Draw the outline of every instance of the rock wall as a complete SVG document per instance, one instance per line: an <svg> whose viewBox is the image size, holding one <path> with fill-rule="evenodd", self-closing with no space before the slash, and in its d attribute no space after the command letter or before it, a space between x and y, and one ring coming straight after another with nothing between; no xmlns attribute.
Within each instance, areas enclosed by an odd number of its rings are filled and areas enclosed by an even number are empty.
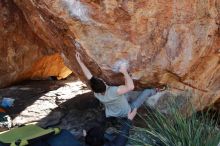
<svg viewBox="0 0 220 146"><path fill-rule="evenodd" d="M173 93L180 93L184 92L192 94L191 100L198 109L215 102L220 96L220 0L187 0L183 1L177 0L140 0L136 1L132 0L41 0L27 0L23 1L17 0L1 0L0 5L1 6L0 13L3 19L0 20L1 30L1 46L0 79L1 87L9 84L22 78L23 79L35 76L31 67L44 57L57 54L61 56L66 66L84 81L86 81L78 65L75 60L75 54L76 50L81 53L83 60L94 75L101 77L111 84L118 85L124 82L122 75L112 71L113 66L116 61L120 59L124 59L128 61L130 65L130 72L135 82L136 88L153 87L163 85L168 85ZM49 73L55 75L62 74L61 67L67 68L62 63L57 62L60 66ZM46 70L40 64L37 70ZM46 67L50 70L50 66ZM29 72L28 76L25 72ZM45 71L44 75L48 75Z"/></svg>
<svg viewBox="0 0 220 146"><path fill-rule="evenodd" d="M9 0L1 0L0 3L0 53L0 87L4 87L13 83L26 79L45 79L51 76L58 76L58 78L64 78L69 75L72 71L65 66L61 57L59 54L55 54L55 51L49 46L39 37L34 33L31 27L27 22L21 10L15 5L13 1Z"/></svg>

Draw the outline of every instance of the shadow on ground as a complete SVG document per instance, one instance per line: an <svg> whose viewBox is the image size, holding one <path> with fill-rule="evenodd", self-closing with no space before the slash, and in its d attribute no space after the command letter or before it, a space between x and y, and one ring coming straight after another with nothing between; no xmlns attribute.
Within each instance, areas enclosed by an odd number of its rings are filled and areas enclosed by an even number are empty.
<svg viewBox="0 0 220 146"><path fill-rule="evenodd" d="M98 100L94 97L92 92L87 92L89 93L85 93L77 95L75 97L68 100L58 105L58 107L54 109L45 117L38 122L40 126L45 128L50 127L58 127L62 129L66 129L68 130L78 138L82 138L83 134L82 130L85 129L87 130L94 126L99 125L103 124L102 123L104 112L103 108Z"/></svg>
<svg viewBox="0 0 220 146"><path fill-rule="evenodd" d="M56 80L34 81L26 81L19 84L4 89L0 89L0 97L9 97L15 99L14 106L7 109L7 114L9 114L12 119L13 126L17 126L25 124L33 123L37 123L41 126L46 128L54 126L69 130L72 133L78 138L82 137L82 129L88 129L101 122L104 114L103 108L99 102L87 88L85 84L80 81L76 80L70 78L70 79L58 81Z"/></svg>
<svg viewBox="0 0 220 146"><path fill-rule="evenodd" d="M19 84L20 85L16 85L9 87L0 89L0 97L7 97L15 99L14 106L11 108L6 109L7 112L11 117L13 119L23 111L29 106L32 105L32 104L46 93L51 90L55 90L65 85L63 82L55 81L47 81L49 80L42 81L35 81L31 80L33 81L25 81Z"/></svg>

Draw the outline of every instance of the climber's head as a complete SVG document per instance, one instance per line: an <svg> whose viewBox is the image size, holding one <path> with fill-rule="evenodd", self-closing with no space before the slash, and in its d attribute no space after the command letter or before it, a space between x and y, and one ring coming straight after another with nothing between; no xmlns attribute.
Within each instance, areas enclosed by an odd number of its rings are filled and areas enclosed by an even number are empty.
<svg viewBox="0 0 220 146"><path fill-rule="evenodd" d="M104 144L104 131L101 127L97 126L92 128L86 133L85 141L87 145L88 144L90 146L103 146Z"/></svg>
<svg viewBox="0 0 220 146"><path fill-rule="evenodd" d="M102 79L98 78L93 76L90 80L90 85L93 91L93 92L98 93L104 93L106 90L106 85Z"/></svg>

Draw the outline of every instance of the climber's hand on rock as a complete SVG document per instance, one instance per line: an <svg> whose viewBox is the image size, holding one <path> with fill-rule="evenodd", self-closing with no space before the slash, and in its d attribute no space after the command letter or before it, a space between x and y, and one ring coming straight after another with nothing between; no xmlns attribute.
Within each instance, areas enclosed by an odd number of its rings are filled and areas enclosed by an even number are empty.
<svg viewBox="0 0 220 146"><path fill-rule="evenodd" d="M134 110L128 113L128 119L130 120L134 120L132 119L136 116L137 112L137 108L134 108L136 109L132 109Z"/></svg>
<svg viewBox="0 0 220 146"><path fill-rule="evenodd" d="M80 55L79 52L76 52L76 56L75 54L77 61L81 61Z"/></svg>
<svg viewBox="0 0 220 146"><path fill-rule="evenodd" d="M119 71L120 72L124 74L125 73L127 73L127 68L126 64L122 63L124 64L121 64Z"/></svg>

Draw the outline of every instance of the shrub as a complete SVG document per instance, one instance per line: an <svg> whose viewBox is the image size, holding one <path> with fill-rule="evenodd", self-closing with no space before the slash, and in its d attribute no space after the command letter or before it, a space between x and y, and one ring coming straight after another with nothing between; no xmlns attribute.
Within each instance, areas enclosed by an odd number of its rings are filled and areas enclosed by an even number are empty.
<svg viewBox="0 0 220 146"><path fill-rule="evenodd" d="M176 107L170 106L170 115L165 115L158 111L150 112L145 116L140 116L146 125L144 128L140 127L134 127L132 133L133 133L130 137L130 144L133 146L217 146L220 141L220 131L217 124L216 120L212 117L209 116L208 112L199 115L193 112L191 116L187 118L183 116L180 112Z"/></svg>

